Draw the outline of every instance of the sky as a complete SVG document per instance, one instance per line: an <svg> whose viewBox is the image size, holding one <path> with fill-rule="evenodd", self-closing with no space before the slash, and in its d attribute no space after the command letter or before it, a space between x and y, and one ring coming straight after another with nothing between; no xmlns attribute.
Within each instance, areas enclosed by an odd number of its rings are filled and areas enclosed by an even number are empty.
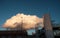
<svg viewBox="0 0 60 38"><path fill-rule="evenodd" d="M49 13L51 17L51 20L55 20L57 22L55 23L60 23L60 0L0 0L0 27L2 30L3 28L2 29L1 27L4 23L6 20L15 15L19 13L30 14L31 15L35 15L39 17L43 17L44 14Z"/></svg>

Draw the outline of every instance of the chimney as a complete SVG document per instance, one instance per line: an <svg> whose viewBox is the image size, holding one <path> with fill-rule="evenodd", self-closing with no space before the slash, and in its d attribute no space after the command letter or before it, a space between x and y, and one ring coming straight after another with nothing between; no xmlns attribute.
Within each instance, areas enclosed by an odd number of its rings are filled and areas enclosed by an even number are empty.
<svg viewBox="0 0 60 38"><path fill-rule="evenodd" d="M53 31L50 18L49 14L45 14L43 18L44 22L44 26L46 38L54 38Z"/></svg>

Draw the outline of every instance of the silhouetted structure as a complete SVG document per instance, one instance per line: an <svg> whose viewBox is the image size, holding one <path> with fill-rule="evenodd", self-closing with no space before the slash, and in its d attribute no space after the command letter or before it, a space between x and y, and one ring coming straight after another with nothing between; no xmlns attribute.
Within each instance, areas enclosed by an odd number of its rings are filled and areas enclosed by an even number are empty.
<svg viewBox="0 0 60 38"><path fill-rule="evenodd" d="M37 32L39 36L39 38L46 38L45 33L45 29L43 27L42 29L37 31Z"/></svg>
<svg viewBox="0 0 60 38"><path fill-rule="evenodd" d="M54 33L55 38L60 38L60 25L57 24L57 25L53 27Z"/></svg>
<svg viewBox="0 0 60 38"><path fill-rule="evenodd" d="M27 32L26 31L22 31L10 30L6 30L4 31L0 31L0 38L27 38Z"/></svg>
<svg viewBox="0 0 60 38"><path fill-rule="evenodd" d="M46 38L54 38L53 30L51 24L51 22L49 14L45 14L43 18L44 20L44 29L47 31L45 32Z"/></svg>

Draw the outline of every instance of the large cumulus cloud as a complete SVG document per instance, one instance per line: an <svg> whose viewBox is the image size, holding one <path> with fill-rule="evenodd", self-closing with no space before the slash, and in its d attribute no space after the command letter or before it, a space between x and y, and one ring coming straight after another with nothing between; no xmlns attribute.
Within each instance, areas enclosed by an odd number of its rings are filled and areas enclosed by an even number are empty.
<svg viewBox="0 0 60 38"><path fill-rule="evenodd" d="M6 21L3 26L4 28L20 28L21 29L21 26L23 29L31 29L31 28L35 28L37 26L40 25L41 27L43 27L43 18L39 18L39 17L37 17L36 15L25 15L25 14L20 14L20 13L17 14L15 16L13 16L10 18L6 20ZM40 25L41 24L41 25Z"/></svg>

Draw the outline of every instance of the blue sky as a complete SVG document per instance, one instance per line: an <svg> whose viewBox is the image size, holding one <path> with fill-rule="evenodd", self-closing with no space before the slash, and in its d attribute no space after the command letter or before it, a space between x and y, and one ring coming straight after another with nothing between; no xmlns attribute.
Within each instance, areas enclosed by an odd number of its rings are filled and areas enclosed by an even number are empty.
<svg viewBox="0 0 60 38"><path fill-rule="evenodd" d="M18 13L22 13L26 14L37 15L38 17L42 17L45 13L49 13L51 15L51 19L56 21L56 23L60 23L60 0L0 0L0 26L9 18L17 14ZM1 29L3 29L2 27Z"/></svg>

